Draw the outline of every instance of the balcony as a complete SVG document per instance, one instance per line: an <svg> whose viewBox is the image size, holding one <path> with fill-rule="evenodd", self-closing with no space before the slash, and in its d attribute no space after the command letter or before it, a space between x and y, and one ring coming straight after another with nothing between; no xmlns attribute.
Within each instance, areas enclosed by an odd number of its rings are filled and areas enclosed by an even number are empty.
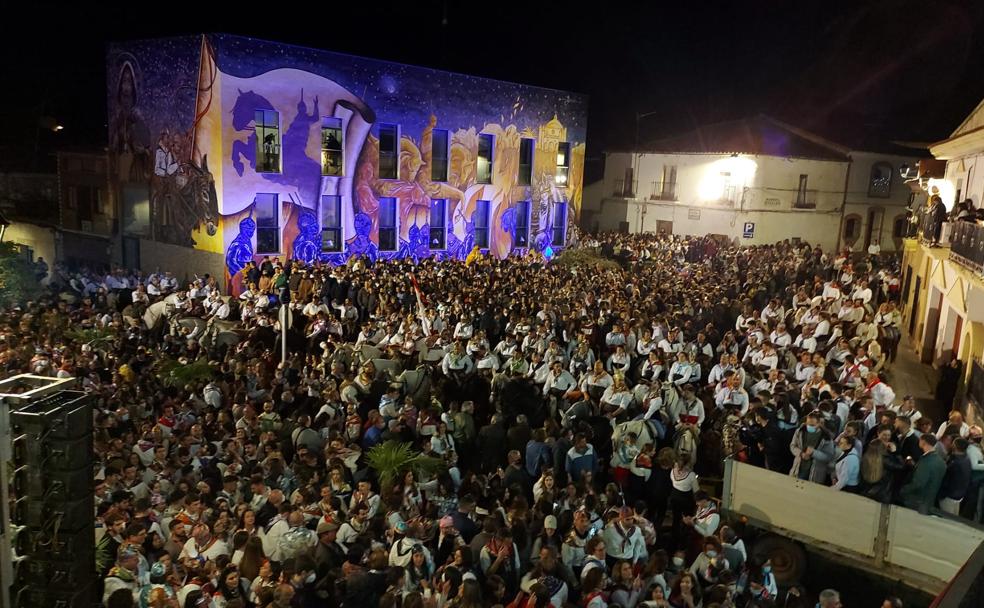
<svg viewBox="0 0 984 608"><path fill-rule="evenodd" d="M984 273L984 225L974 222L958 221L951 224L950 236L951 250L950 258L960 264L969 268L979 274ZM930 231L930 239L932 234Z"/></svg>
<svg viewBox="0 0 984 608"><path fill-rule="evenodd" d="M651 193L649 196L649 200L658 201L678 201L676 190L677 182L652 181L651 184Z"/></svg>
<svg viewBox="0 0 984 608"><path fill-rule="evenodd" d="M818 190L806 190L804 191L797 191L797 192L793 200L792 209L817 209Z"/></svg>
<svg viewBox="0 0 984 608"><path fill-rule="evenodd" d="M624 179L615 179L612 191L612 196L618 198L634 198L638 187L638 180L633 180L628 182Z"/></svg>

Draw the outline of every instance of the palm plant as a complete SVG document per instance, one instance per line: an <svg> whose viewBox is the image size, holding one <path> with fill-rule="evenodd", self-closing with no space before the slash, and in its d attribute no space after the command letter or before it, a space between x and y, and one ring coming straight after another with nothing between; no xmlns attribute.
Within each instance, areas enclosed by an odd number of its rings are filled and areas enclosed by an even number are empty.
<svg viewBox="0 0 984 608"><path fill-rule="evenodd" d="M186 363L180 360L172 359L165 360L158 368L158 377L168 387L183 386L209 380L212 378L214 371L205 357Z"/></svg>
<svg viewBox="0 0 984 608"><path fill-rule="evenodd" d="M65 332L65 337L81 344L88 344L92 346L100 343L113 341L114 336L113 331L107 328L74 328Z"/></svg>
<svg viewBox="0 0 984 608"><path fill-rule="evenodd" d="M372 447L367 455L369 465L377 474L381 485L384 491L390 489L397 480L408 471L413 471L422 478L430 477L445 467L444 461L438 458L427 456L415 451L410 443L400 442L390 440Z"/></svg>

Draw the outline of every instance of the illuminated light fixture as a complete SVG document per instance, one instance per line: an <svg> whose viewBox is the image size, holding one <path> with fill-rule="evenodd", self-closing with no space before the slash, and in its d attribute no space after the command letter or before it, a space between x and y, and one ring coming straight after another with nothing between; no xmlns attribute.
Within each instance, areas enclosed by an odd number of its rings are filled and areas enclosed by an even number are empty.
<svg viewBox="0 0 984 608"><path fill-rule="evenodd" d="M558 153L557 156L557 165L562 167L565 163L566 159L564 154L562 153Z"/></svg>
<svg viewBox="0 0 984 608"><path fill-rule="evenodd" d="M939 195L945 207L948 211L952 210L955 203L956 190L953 184L949 181L945 179L934 178L930 178L924 188L930 197L934 195Z"/></svg>
<svg viewBox="0 0 984 608"><path fill-rule="evenodd" d="M544 255L547 260L553 259L554 255L554 251L552 247L553 246L548 245L544 251Z"/></svg>
<svg viewBox="0 0 984 608"><path fill-rule="evenodd" d="M706 168L704 176L698 185L698 196L701 201L717 201L725 197L727 187L745 188L753 181L757 168L757 163L752 159L739 156L735 153L730 156L714 161Z"/></svg>

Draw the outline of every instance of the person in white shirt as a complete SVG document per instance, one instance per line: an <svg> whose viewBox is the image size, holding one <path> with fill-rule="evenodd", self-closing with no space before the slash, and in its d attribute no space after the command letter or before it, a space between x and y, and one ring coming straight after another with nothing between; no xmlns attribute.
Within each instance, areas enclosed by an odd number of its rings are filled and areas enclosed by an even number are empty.
<svg viewBox="0 0 984 608"><path fill-rule="evenodd" d="M730 357L727 353L720 355L719 363L712 368L708 376L708 386L717 386L724 378L726 372L732 369L732 368L729 362Z"/></svg>
<svg viewBox="0 0 984 608"><path fill-rule="evenodd" d="M896 396L894 391L888 384L884 383L876 372L869 371L864 376L867 386L867 392L871 395L873 402L876 407L886 407L890 405L894 402Z"/></svg>
<svg viewBox="0 0 984 608"><path fill-rule="evenodd" d="M906 395L900 404L896 405L895 404L887 406L899 416L908 416L914 427L916 422L922 417L921 413L915 408L915 398L911 395Z"/></svg>
<svg viewBox="0 0 984 608"><path fill-rule="evenodd" d="M873 295L867 280L861 280L854 290L851 296L852 300L860 300L865 307L868 307Z"/></svg>
<svg viewBox="0 0 984 608"><path fill-rule="evenodd" d="M472 336L474 329L470 316L466 314L462 316L461 320L456 325L453 332L453 338L460 340L469 340Z"/></svg>
<svg viewBox="0 0 984 608"><path fill-rule="evenodd" d="M616 419L623 415L631 405L634 397L625 384L624 377L620 374L614 376L612 385L607 388L601 398L601 408L604 415L612 419Z"/></svg>
<svg viewBox="0 0 984 608"><path fill-rule="evenodd" d="M780 349L784 349L788 347L792 344L793 340L792 336L787 331L785 323L779 323L774 331L770 335L770 342L775 345L776 348Z"/></svg>
<svg viewBox="0 0 984 608"><path fill-rule="evenodd" d="M726 379L721 383L721 387L716 391L715 398L716 405L721 408L731 405L737 405L741 408L740 413L743 417L747 412L749 407L749 395L741 385L741 378L730 369L726 374Z"/></svg>
<svg viewBox="0 0 984 608"><path fill-rule="evenodd" d="M461 379L470 374L474 370L474 365L471 359L464 351L460 342L455 342L451 352L447 353L443 358L441 367L444 374L450 378L456 377Z"/></svg>
<svg viewBox="0 0 984 608"><path fill-rule="evenodd" d="M964 438L968 437L970 431L970 427L963 419L962 415L959 411L955 410L950 412L947 420L940 425L936 434L938 439L942 438L946 431L951 426L958 427L960 436Z"/></svg>
<svg viewBox="0 0 984 608"><path fill-rule="evenodd" d="M817 346L817 342L813 335L813 329L810 327L805 327L801 333L794 342L794 346L799 349L804 350L812 354L816 351Z"/></svg>
<svg viewBox="0 0 984 608"><path fill-rule="evenodd" d="M693 370L690 364L686 353L680 352L677 355L677 360L671 365L668 376L669 380L675 384L681 386L690 382Z"/></svg>
<svg viewBox="0 0 984 608"><path fill-rule="evenodd" d="M608 558L627 561L634 565L642 565L648 561L648 552L646 548L646 543L640 528L635 523L635 513L630 507L624 506L619 510L619 516L611 520L605 528L603 535Z"/></svg>
<svg viewBox="0 0 984 608"><path fill-rule="evenodd" d="M670 354L679 353L682 349L682 345L679 341L679 330L675 328L671 329L666 337L659 341L658 348L664 352L664 354Z"/></svg>
<svg viewBox="0 0 984 608"><path fill-rule="evenodd" d="M209 526L203 523L195 524L192 535L185 543L180 554L180 558L204 559L213 561L221 555L229 556L230 552L228 545L223 541L216 537L212 536Z"/></svg>
<svg viewBox="0 0 984 608"><path fill-rule="evenodd" d="M607 364L607 368L609 372L615 374L615 373L626 374L631 369L632 360L629 354L627 353L624 345L617 345L614 353L610 355Z"/></svg>

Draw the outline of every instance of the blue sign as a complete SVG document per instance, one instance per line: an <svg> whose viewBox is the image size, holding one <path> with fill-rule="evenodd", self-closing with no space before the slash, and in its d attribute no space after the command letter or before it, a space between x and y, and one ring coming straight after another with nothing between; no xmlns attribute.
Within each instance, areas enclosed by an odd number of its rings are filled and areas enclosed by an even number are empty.
<svg viewBox="0 0 984 608"><path fill-rule="evenodd" d="M753 222L745 222L743 228L743 238L754 238L755 223Z"/></svg>

